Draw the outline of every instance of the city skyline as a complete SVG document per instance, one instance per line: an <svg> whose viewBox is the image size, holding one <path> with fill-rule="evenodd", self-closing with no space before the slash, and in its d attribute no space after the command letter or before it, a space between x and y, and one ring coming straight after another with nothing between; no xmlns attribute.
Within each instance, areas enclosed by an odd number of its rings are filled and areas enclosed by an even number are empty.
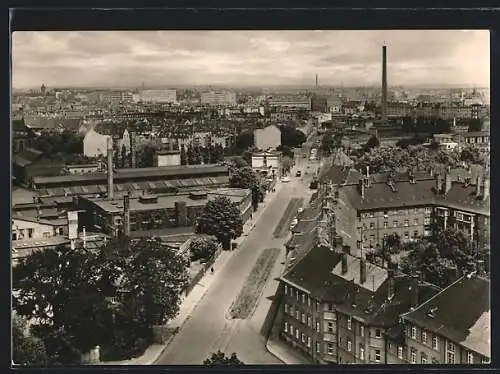
<svg viewBox="0 0 500 374"><path fill-rule="evenodd" d="M388 46L388 74L389 86L407 86L416 85L443 86L456 85L489 87L490 62L489 53L489 30L379 30L375 31L168 31L16 32L12 36L12 84L15 89L33 88L41 85L67 87L164 85L171 86L216 85L265 86L314 86L316 73L319 77L319 85L334 86L343 83L347 86L379 86L381 79L381 48L384 43Z"/></svg>

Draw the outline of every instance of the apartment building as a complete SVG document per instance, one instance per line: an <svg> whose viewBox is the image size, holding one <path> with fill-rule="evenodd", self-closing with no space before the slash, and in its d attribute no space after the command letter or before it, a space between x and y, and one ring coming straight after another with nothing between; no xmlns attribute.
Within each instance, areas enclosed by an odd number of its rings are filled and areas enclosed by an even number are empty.
<svg viewBox="0 0 500 374"><path fill-rule="evenodd" d="M200 101L202 105L236 105L236 93L229 91L211 91L209 92L205 92L201 93L201 99Z"/></svg>
<svg viewBox="0 0 500 374"><path fill-rule="evenodd" d="M491 355L490 330L491 321L490 304L490 281L475 274L471 274L461 278L412 311L402 315L402 330L404 334L404 344L398 349L397 358L402 362L414 364L463 364L472 365L489 363Z"/></svg>

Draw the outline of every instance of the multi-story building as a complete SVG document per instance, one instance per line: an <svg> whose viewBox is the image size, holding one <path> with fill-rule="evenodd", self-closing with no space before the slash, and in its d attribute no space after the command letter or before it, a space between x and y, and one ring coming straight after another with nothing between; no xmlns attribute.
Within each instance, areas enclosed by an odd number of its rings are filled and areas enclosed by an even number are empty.
<svg viewBox="0 0 500 374"><path fill-rule="evenodd" d="M167 89L165 90L144 90L140 91L139 96L140 101L144 102L165 103L177 103L177 93L175 89Z"/></svg>
<svg viewBox="0 0 500 374"><path fill-rule="evenodd" d="M211 91L209 92L205 92L201 93L201 105L236 105L236 93L229 91Z"/></svg>
<svg viewBox="0 0 500 374"><path fill-rule="evenodd" d="M311 98L291 97L275 97L277 98L272 98L268 100L268 104L270 108L289 110L304 110L311 111Z"/></svg>
<svg viewBox="0 0 500 374"><path fill-rule="evenodd" d="M254 130L254 145L257 149L262 150L266 150L275 149L281 145L281 131L278 127L274 125L270 125L262 129L258 129Z"/></svg>
<svg viewBox="0 0 500 374"><path fill-rule="evenodd" d="M282 174L282 153L278 151L264 151L262 152L256 152L252 154L252 168L256 171L265 176L274 176L280 178Z"/></svg>
<svg viewBox="0 0 500 374"><path fill-rule="evenodd" d="M107 144L109 135L104 135L97 133L94 129L88 131L85 136L83 140L84 155L87 157L100 157L98 156L107 157Z"/></svg>
<svg viewBox="0 0 500 374"><path fill-rule="evenodd" d="M468 275L459 279L423 304L402 316L403 343L397 348L396 359L403 363L420 364L485 364L490 362L491 353L490 332L491 317L490 308L490 281L477 275Z"/></svg>
<svg viewBox="0 0 500 374"><path fill-rule="evenodd" d="M357 238L358 248L363 244L366 249L384 245L384 238L393 233L397 233L404 243L431 234L431 219L435 217L444 217L441 221L443 226L452 225L479 242L481 246L489 247L489 231L490 205L489 192L490 188L489 175L475 177L475 181L469 176L459 176L460 180L452 180L449 170L445 176L439 175L433 176L424 172L409 173L362 175L358 173L352 174L339 189L339 198L356 211L357 227L349 234Z"/></svg>
<svg viewBox="0 0 500 374"><path fill-rule="evenodd" d="M387 105L386 110L386 114L389 116L394 116L401 117L410 115L412 112L413 108L411 104L404 102L388 102Z"/></svg>

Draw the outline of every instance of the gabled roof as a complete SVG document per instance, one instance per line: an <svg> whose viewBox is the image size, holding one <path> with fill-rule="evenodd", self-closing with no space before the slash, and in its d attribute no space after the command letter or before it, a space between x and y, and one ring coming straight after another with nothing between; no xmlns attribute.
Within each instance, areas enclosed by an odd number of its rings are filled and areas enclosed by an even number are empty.
<svg viewBox="0 0 500 374"><path fill-rule="evenodd" d="M490 280L473 275L462 277L413 311L404 315L403 319L442 336L486 357L491 357L490 332Z"/></svg>

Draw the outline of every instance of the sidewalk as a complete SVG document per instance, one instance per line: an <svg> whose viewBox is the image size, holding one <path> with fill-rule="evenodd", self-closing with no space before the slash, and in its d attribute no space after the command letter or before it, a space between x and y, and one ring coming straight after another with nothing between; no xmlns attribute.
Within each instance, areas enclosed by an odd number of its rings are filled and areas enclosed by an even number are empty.
<svg viewBox="0 0 500 374"><path fill-rule="evenodd" d="M181 328L203 297L206 291L211 285L217 277L217 273L213 274L207 271L204 275L187 296L185 296L181 302L179 311L176 318L168 322L167 326L169 330L174 331ZM141 357L135 358L130 360L115 362L102 362L101 365L151 365L155 363L161 355L175 335L173 333L169 340L163 344L153 344L147 349ZM253 213L253 217L244 224L243 233L240 237L233 241L240 245L258 221L260 217L266 209L268 204L281 190L282 184L278 183L276 186L275 192L271 192L265 196L264 203L262 203L257 211ZM222 268L229 260L238 249L236 247L235 251L222 251L212 266L216 269Z"/></svg>

